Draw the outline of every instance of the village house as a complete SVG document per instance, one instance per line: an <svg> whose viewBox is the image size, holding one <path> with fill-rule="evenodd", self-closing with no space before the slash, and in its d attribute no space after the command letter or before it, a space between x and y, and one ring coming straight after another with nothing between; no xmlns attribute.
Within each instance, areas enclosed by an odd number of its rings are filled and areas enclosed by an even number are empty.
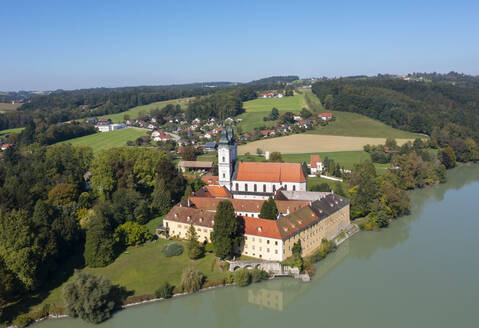
<svg viewBox="0 0 479 328"><path fill-rule="evenodd" d="M101 132L108 132L116 130L118 130L126 128L126 125L123 123L116 123L114 124L110 124L106 125L102 124L95 125L96 128Z"/></svg>
<svg viewBox="0 0 479 328"><path fill-rule="evenodd" d="M318 114L318 116L321 120L326 121L331 120L333 116L332 113L322 113Z"/></svg>
<svg viewBox="0 0 479 328"><path fill-rule="evenodd" d="M183 172L190 171L207 171L211 170L213 166L213 162L209 161L185 161L181 160L180 162L179 160L178 166L179 170Z"/></svg>
<svg viewBox="0 0 479 328"><path fill-rule="evenodd" d="M111 119L107 118L98 118L97 120L97 124L100 125L108 125L112 123Z"/></svg>
<svg viewBox="0 0 479 328"><path fill-rule="evenodd" d="M319 155L311 155L310 157L310 161L309 165L311 173L312 174L316 174L321 173L323 169L323 165L321 159Z"/></svg>

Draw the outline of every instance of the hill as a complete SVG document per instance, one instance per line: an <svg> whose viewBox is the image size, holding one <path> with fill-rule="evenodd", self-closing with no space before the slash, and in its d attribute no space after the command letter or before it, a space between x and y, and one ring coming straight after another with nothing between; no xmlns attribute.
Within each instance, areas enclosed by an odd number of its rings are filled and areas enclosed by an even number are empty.
<svg viewBox="0 0 479 328"><path fill-rule="evenodd" d="M116 147L125 146L127 141L135 141L138 137L146 135L148 131L140 129L132 128L125 129L108 132L98 133L78 138L71 139L61 143L69 143L73 145L83 145L91 147L95 153L105 149Z"/></svg>

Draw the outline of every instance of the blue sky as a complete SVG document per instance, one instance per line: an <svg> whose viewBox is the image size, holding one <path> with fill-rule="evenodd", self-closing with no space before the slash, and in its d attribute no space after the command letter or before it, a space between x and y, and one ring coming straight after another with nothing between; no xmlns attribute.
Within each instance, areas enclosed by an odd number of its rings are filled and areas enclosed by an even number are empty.
<svg viewBox="0 0 479 328"><path fill-rule="evenodd" d="M479 1L296 1L64 1L4 1L0 1L0 90L37 90L168 84L207 81L247 81L273 75L297 74L302 77L389 73L398 74L417 71L438 72L456 71L479 75Z"/></svg>

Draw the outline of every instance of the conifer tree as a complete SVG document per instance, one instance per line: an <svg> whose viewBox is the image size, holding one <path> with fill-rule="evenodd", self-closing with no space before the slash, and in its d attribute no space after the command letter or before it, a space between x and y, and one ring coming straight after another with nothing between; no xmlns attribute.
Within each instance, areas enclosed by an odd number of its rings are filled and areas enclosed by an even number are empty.
<svg viewBox="0 0 479 328"><path fill-rule="evenodd" d="M88 227L86 238L84 254L85 262L89 267L103 267L113 262L117 255L120 247L114 237L114 231L113 227L107 218L100 214L93 217Z"/></svg>
<svg viewBox="0 0 479 328"><path fill-rule="evenodd" d="M188 243L187 247L188 255L190 259L197 259L203 256L204 252L204 249L200 244L198 240L196 231L193 225L194 224L191 224L188 233Z"/></svg>
<svg viewBox="0 0 479 328"><path fill-rule="evenodd" d="M171 194L169 190L167 190L166 185L164 179L158 179L155 184L154 191L152 197L152 207L159 215L163 215L167 214L171 207L172 200L171 199Z"/></svg>
<svg viewBox="0 0 479 328"><path fill-rule="evenodd" d="M219 202L215 215L213 232L212 232L211 236L216 256L222 259L228 258L232 258L235 252L241 241L241 235L239 229L239 223L235 216L233 206L231 202L227 200Z"/></svg>
<svg viewBox="0 0 479 328"><path fill-rule="evenodd" d="M269 199L263 203L259 216L261 218L267 219L276 220L278 215L278 210L275 202L273 198L269 196Z"/></svg>

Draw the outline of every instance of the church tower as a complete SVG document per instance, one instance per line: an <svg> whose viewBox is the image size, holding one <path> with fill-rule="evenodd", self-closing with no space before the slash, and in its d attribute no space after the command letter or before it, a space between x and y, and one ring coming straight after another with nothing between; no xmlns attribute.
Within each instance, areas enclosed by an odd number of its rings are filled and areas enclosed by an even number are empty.
<svg viewBox="0 0 479 328"><path fill-rule="evenodd" d="M227 128L224 123L223 125L221 135L219 142L218 149L218 166L219 184L231 190L232 177L235 163L237 159L237 144L235 140L232 126L230 124Z"/></svg>

